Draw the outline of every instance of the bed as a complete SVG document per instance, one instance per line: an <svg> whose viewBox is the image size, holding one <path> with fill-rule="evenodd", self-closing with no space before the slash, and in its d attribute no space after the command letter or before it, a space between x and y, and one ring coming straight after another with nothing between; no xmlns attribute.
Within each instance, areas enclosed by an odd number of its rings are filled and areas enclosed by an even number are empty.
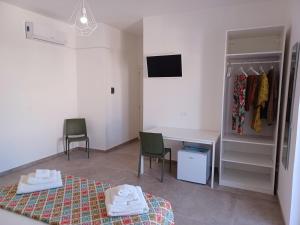
<svg viewBox="0 0 300 225"><path fill-rule="evenodd" d="M110 188L110 184L100 182L83 178L71 176L66 176L63 178L64 186L60 188L20 195L16 195L17 184L0 188L0 215L1 221L11 225L17 224L28 225L42 224L61 225L73 224L92 225L170 225L174 224L174 216L170 202L162 198L146 193L144 195L150 209L149 213L140 215L119 217L109 217L106 212L104 192L106 189Z"/></svg>

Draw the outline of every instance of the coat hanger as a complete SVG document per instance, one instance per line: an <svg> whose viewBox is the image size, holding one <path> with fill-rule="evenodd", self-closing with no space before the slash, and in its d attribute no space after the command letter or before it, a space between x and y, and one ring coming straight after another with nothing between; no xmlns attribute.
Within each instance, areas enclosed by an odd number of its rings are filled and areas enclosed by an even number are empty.
<svg viewBox="0 0 300 225"><path fill-rule="evenodd" d="M260 73L258 73L252 66L248 69L256 75L260 75Z"/></svg>
<svg viewBox="0 0 300 225"><path fill-rule="evenodd" d="M241 65L240 70L247 78L248 76L249 75L245 72L243 67Z"/></svg>
<svg viewBox="0 0 300 225"><path fill-rule="evenodd" d="M229 67L228 67L226 76L229 77L231 77L232 69L232 68L229 64Z"/></svg>
<svg viewBox="0 0 300 225"><path fill-rule="evenodd" d="M260 72L265 73L264 68L263 70L263 66L259 66L259 68Z"/></svg>

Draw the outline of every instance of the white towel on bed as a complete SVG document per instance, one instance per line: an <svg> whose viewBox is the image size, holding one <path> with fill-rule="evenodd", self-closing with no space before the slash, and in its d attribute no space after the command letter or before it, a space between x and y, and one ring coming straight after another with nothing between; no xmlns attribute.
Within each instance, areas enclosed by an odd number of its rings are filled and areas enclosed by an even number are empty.
<svg viewBox="0 0 300 225"><path fill-rule="evenodd" d="M135 186L130 185L126 184L122 185L120 185L116 187L112 188L117 192L117 195L123 197L127 197L129 194L136 193L136 191Z"/></svg>
<svg viewBox="0 0 300 225"><path fill-rule="evenodd" d="M59 181L59 171L54 170L50 170L49 175L49 177L38 177L36 171L35 173L31 173L27 175L27 183L30 184L34 185L39 184L54 183L58 181Z"/></svg>
<svg viewBox="0 0 300 225"><path fill-rule="evenodd" d="M35 174L36 177L39 178L49 178L50 176L50 170L46 169L36 169Z"/></svg>
<svg viewBox="0 0 300 225"><path fill-rule="evenodd" d="M28 175L22 175L18 184L17 193L18 194L22 194L45 190L54 188L58 188L63 186L62 182L61 173L62 172L58 171L58 176L57 181L51 183L37 184L28 184L27 179L28 181Z"/></svg>
<svg viewBox="0 0 300 225"><path fill-rule="evenodd" d="M136 187L131 185L125 184L126 185L121 185L111 188L110 192L111 194L111 200L113 205L120 204L126 204L129 202L134 201L138 201L139 199L138 192L137 194Z"/></svg>
<svg viewBox="0 0 300 225"><path fill-rule="evenodd" d="M123 203L119 204L113 204L112 199L113 192L112 194L112 192L113 188L109 189L105 191L105 202L108 216L121 216L134 215L147 213L149 212L149 208L147 203L144 197L141 187L137 186L133 188L135 188L135 192L136 192L138 196L138 200L128 201L127 205Z"/></svg>

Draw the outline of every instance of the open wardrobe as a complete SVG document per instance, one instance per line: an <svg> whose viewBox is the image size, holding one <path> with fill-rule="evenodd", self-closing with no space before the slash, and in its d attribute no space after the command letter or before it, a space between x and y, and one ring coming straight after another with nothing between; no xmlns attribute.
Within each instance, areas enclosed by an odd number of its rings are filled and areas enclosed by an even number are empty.
<svg viewBox="0 0 300 225"><path fill-rule="evenodd" d="M227 31L225 63L222 128L221 137L220 168L220 184L227 186L245 189L264 193L273 194L274 190L278 132L280 102L285 38L285 29L282 26L270 27L242 30Z"/></svg>

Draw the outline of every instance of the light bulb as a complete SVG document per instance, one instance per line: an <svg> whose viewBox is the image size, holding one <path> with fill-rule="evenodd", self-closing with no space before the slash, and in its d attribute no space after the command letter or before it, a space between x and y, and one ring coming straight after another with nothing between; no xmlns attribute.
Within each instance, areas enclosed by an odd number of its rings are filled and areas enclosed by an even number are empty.
<svg viewBox="0 0 300 225"><path fill-rule="evenodd" d="M81 17L80 16L80 21L82 24L86 24L88 21L87 17L84 15Z"/></svg>
<svg viewBox="0 0 300 225"><path fill-rule="evenodd" d="M82 16L80 17L80 21L82 24L86 24L88 21L86 8L85 8L83 4L82 12Z"/></svg>

